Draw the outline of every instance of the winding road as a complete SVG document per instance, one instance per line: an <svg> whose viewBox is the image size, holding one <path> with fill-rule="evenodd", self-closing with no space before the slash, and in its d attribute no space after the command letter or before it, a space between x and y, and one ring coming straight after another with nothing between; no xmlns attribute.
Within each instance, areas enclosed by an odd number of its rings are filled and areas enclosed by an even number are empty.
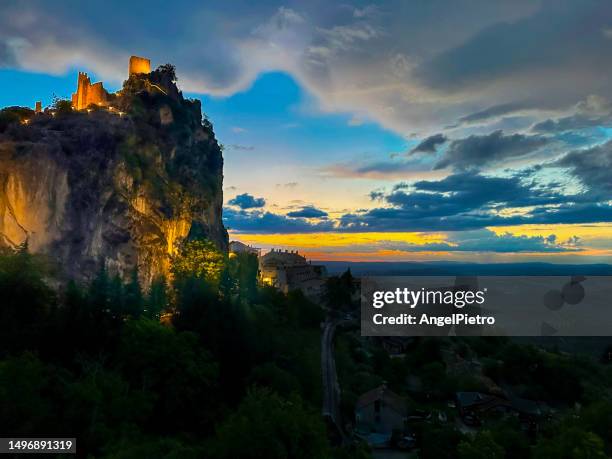
<svg viewBox="0 0 612 459"><path fill-rule="evenodd" d="M336 328L340 321L336 320L332 320L328 318L323 324L323 328L321 340L321 358L323 391L323 400L322 413L324 417L329 417L340 429L339 420L339 412L340 390L337 377L334 354L334 346L333 341Z"/></svg>

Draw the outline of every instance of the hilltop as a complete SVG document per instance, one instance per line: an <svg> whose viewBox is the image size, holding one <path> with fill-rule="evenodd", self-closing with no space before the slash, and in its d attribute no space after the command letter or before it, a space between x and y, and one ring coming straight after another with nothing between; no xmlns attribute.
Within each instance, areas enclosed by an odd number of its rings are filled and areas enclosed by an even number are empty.
<svg viewBox="0 0 612 459"><path fill-rule="evenodd" d="M49 254L68 277L87 278L102 265L124 277L137 268L142 281L147 285L155 276L167 274L171 257L182 240L193 237L207 237L222 250L227 249L227 233L221 220L222 202L223 157L211 123L202 116L200 101L185 99L177 86L174 67L168 64L148 73L131 73L119 92L108 95L104 104L92 104L79 111L70 101L56 101L53 107L35 111L20 106L0 110L0 245L14 247L26 242L33 252Z"/></svg>

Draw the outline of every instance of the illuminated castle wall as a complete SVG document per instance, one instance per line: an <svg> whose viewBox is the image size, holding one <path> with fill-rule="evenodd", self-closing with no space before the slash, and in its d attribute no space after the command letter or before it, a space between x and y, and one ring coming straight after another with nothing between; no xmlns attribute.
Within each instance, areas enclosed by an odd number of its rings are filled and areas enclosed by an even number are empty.
<svg viewBox="0 0 612 459"><path fill-rule="evenodd" d="M107 106L109 102L109 94L104 88L102 82L91 83L89 76L83 72L78 72L77 91L72 96L72 105L74 109L79 110L85 109L91 104L103 106ZM129 75L146 73L147 74L151 72L150 60L142 57L135 56L131 56L129 62Z"/></svg>
<svg viewBox="0 0 612 459"><path fill-rule="evenodd" d="M108 92L104 89L102 81L92 84L87 74L83 72L79 72L78 77L77 92L72 95L72 107L78 110L87 108L90 104L101 105L108 105Z"/></svg>

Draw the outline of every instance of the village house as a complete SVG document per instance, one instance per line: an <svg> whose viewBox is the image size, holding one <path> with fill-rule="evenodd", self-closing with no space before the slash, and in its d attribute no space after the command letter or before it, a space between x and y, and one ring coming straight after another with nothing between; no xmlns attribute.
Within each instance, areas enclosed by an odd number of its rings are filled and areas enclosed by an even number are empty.
<svg viewBox="0 0 612 459"><path fill-rule="evenodd" d="M389 389L386 384L380 386L367 392L360 396L356 403L355 410L356 433L371 444L376 444L380 445L389 443L394 432L402 433L405 431L408 411L404 399Z"/></svg>
<svg viewBox="0 0 612 459"><path fill-rule="evenodd" d="M526 430L533 430L537 429L537 424L540 418L544 415L545 407L537 402L513 396L507 398L476 392L457 392L456 397L457 407L462 420L468 425L476 426L481 424L483 418L490 416L498 416L509 415L516 416Z"/></svg>

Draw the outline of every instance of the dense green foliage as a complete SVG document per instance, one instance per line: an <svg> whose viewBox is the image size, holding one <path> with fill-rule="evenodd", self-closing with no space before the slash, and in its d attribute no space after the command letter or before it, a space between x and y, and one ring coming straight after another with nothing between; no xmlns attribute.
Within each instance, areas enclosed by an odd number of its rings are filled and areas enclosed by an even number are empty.
<svg viewBox="0 0 612 459"><path fill-rule="evenodd" d="M103 268L84 286L71 281L61 288L51 288L53 272L45 259L28 253L27 246L0 252L0 431L11 436L77 436L80 455L94 457L133 458L368 458L370 453L363 444L338 448L331 444L321 415L320 325L325 313L298 291L285 295L272 288L257 285L257 258L247 254L228 257L205 240L186 243L174 261L173 280L157 279L146 289L142 289L135 271L122 279ZM612 449L611 367L588 358L520 344L505 338L414 339L403 356L391 357L377 341L362 339L349 324L340 331L336 344L336 361L342 392L343 419L351 421L358 396L383 382L407 400L411 412L445 413L447 420L435 416L410 423L420 457L427 459L531 458L594 459L609 457ZM540 400L554 408L555 415L542 420L537 433L525 431L516 418L490 418L470 435L457 428L456 410L447 405L456 391L485 390L486 378L524 397ZM354 282L348 273L330 282L327 298L344 311L352 309ZM463 371L453 362L480 360L482 369Z"/></svg>
<svg viewBox="0 0 612 459"><path fill-rule="evenodd" d="M565 353L519 343L507 338L416 338L408 343L405 354L391 357L377 339L363 340L357 330L347 330L339 336L336 346L336 361L342 392L342 412L346 419L353 418L355 403L360 395L385 382L396 393L406 400L410 413L432 413L427 420L409 421L408 429L415 437L419 456L426 459L453 458L496 458L511 459L534 458L597 458L610 457L612 453L612 367L586 355ZM515 396L537 401L546 410L539 416L537 429L530 429L515 416L492 412L482 419L482 426L468 429L474 433L464 433L458 428L459 414L453 403L457 391L473 391L491 393L491 384ZM437 414L443 412L446 420L440 421Z"/></svg>
<svg viewBox="0 0 612 459"><path fill-rule="evenodd" d="M43 258L29 254L26 246L0 254L0 348L0 432L15 436L55 435L77 436L79 452L97 457L146 458L202 457L219 458L252 457L330 457L343 452L330 446L319 410L321 400L319 346L322 311L298 292L287 296L269 288L262 289L256 284L257 260L247 254L229 259L205 242L187 244L176 261L172 283L160 278L143 292L135 272L124 281L102 269L86 286L71 282L57 291L47 282L51 273ZM216 275L210 277L207 263L214 259Z"/></svg>

